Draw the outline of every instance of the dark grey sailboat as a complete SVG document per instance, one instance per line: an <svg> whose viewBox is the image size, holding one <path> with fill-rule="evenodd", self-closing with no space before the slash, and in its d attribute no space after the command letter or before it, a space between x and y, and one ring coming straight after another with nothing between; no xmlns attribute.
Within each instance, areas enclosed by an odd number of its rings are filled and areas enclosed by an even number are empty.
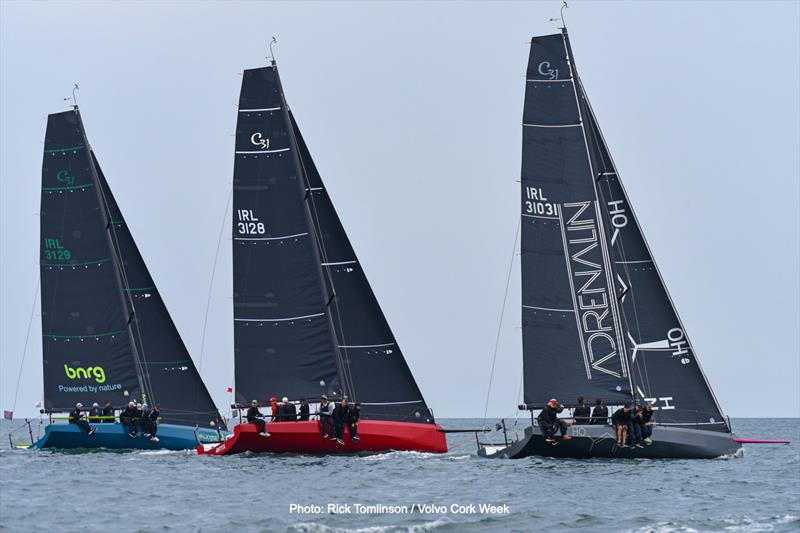
<svg viewBox="0 0 800 533"><path fill-rule="evenodd" d="M523 120L521 223L521 247L524 404L519 408L532 411L541 409L553 395L566 404L579 396L604 398L608 405L652 402L655 412L652 445L641 448L619 448L610 425L577 423L568 430L572 438L548 444L534 422L522 439L503 446L484 445L478 450L481 456L518 458L533 455L582 458L593 457L711 458L736 453L742 446L732 437L731 428L703 372L633 212L575 66L567 30L562 33L532 38L528 67Z"/></svg>

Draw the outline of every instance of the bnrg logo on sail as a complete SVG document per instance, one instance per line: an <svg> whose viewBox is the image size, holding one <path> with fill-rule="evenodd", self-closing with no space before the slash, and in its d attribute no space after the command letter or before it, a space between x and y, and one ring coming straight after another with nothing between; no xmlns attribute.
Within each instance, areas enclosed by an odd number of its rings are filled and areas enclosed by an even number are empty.
<svg viewBox="0 0 800 533"><path fill-rule="evenodd" d="M103 367L98 366L81 368L79 367L74 369L65 364L64 365L65 373L69 379L91 379L93 376L97 383L104 383L106 379L106 375Z"/></svg>

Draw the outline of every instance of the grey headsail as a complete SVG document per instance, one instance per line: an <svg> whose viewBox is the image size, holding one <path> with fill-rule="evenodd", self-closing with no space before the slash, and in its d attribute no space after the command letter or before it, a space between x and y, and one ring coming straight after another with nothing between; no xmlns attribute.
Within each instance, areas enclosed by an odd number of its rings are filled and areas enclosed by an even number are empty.
<svg viewBox="0 0 800 533"><path fill-rule="evenodd" d="M720 407L705 376L650 251L611 157L582 86L578 77L578 87L586 104L587 135L594 159L594 165L606 227L610 230L609 242L623 315L625 320L627 352L631 365L635 396L639 402L650 401L659 412L658 421L663 424L698 425L704 429L725 431L729 429Z"/></svg>
<svg viewBox="0 0 800 533"><path fill-rule="evenodd" d="M392 332L352 246L294 118L290 112L293 130L297 141L306 182L308 200L310 204L329 294L333 297L330 307L335 331L343 361L347 386L351 398L363 402L364 416L371 418L432 422L430 412Z"/></svg>
<svg viewBox="0 0 800 533"><path fill-rule="evenodd" d="M728 431L726 422L707 382L661 278L626 195L578 75L566 30L560 34L534 38L531 44L523 131L523 295L528 295L523 303L526 403L541 404L545 396L555 395L569 402L577 395L604 397L608 403L621 398L653 402L661 422ZM564 350L554 358L550 342L559 336ZM578 338L577 346L564 340ZM565 293L576 296L571 304Z"/></svg>
<svg viewBox="0 0 800 533"><path fill-rule="evenodd" d="M164 422L208 426L220 418L162 302L94 157L84 131L79 112L75 110L48 116L42 173L41 230L41 262L44 393L46 410L67 410L79 401L87 405L109 401L118 408L132 399L161 403ZM170 365L152 365L146 357L152 355L152 361L182 361L178 372L166 372Z"/></svg>
<svg viewBox="0 0 800 533"><path fill-rule="evenodd" d="M150 393L150 403L160 402L162 419L170 423L206 427L219 427L225 430L225 425L180 336L141 255L93 151L89 151L97 173L108 218L107 224L117 255L123 282L123 288L132 313L131 330L139 358L142 379Z"/></svg>
<svg viewBox="0 0 800 533"><path fill-rule="evenodd" d="M335 399L343 394L363 403L365 418L427 422L434 421L410 372L357 259L285 100L276 65L244 71L239 105L234 172L234 210L233 225L235 352L236 399L239 404L272 396L287 396L293 400L318 397L322 392Z"/></svg>

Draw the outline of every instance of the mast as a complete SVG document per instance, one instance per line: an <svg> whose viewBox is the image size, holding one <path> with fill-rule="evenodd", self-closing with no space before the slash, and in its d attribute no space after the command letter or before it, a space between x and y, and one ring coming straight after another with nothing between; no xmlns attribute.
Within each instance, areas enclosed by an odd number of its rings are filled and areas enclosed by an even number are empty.
<svg viewBox="0 0 800 533"><path fill-rule="evenodd" d="M320 290L325 298L325 312L328 323L340 383L343 385L341 393L343 397L349 393L353 395L352 399L356 400L353 391L353 384L348 380L345 366L339 346L340 345L330 307L331 303L337 298L335 288L331 284L329 293L322 265L323 261L320 249L322 236L317 233L317 227L314 222L309 204L311 196L309 181L299 154L299 144L293 128L291 127L292 121L275 60L272 58L271 65L275 73L276 81L281 101L282 114L287 125L291 148L290 155L302 179L298 180L298 187L303 198L304 214L309 232L314 236L311 240L315 266L318 274Z"/></svg>

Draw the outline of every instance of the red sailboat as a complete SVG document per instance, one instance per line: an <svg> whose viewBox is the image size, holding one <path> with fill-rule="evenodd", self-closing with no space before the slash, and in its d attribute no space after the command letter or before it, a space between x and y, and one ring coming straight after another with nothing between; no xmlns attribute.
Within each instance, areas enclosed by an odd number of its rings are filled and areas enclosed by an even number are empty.
<svg viewBox="0 0 800 533"><path fill-rule="evenodd" d="M215 455L251 452L325 454L406 450L441 453L448 450L444 431L438 426L411 373L351 245L285 99L275 61L268 67L244 70L237 120L233 191L233 242L235 377L235 409L245 409L254 399L262 405L270 396L287 397L287 406L305 400L311 403L311 420L301 421L281 408L280 421L268 422L265 436L255 424L239 423L231 437L217 445L199 445L197 453ZM342 429L340 442L323 436L314 406L323 393L336 405L347 395L351 406L360 402L361 414L357 427L358 439L354 439L349 426Z"/></svg>

